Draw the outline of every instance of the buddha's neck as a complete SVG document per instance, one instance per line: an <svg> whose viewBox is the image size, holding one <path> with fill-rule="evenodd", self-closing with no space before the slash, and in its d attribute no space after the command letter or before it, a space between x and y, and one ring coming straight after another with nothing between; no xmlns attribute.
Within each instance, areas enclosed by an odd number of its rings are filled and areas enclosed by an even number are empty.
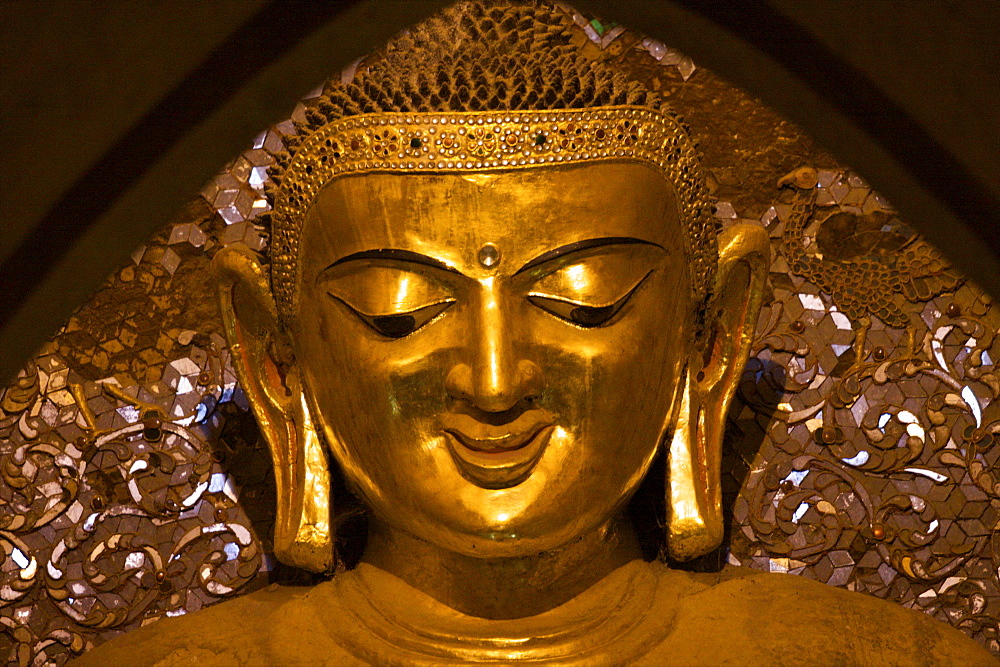
<svg viewBox="0 0 1000 667"><path fill-rule="evenodd" d="M362 561L388 572L453 609L468 615L492 619L510 619L536 615L570 600L622 565L641 557L639 544L627 518L619 518L559 550L524 557L485 559L467 556L444 549L393 528L373 518L370 526L368 542Z"/></svg>

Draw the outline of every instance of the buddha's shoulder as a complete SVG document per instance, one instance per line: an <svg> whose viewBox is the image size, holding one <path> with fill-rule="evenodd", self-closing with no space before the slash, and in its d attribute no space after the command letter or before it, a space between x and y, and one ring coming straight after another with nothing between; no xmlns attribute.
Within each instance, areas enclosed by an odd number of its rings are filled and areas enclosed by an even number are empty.
<svg viewBox="0 0 1000 667"><path fill-rule="evenodd" d="M991 658L980 646L949 626L920 613L891 603L787 575L768 574L741 568L728 569L717 575L681 573L658 564L647 564L645 585L655 584L654 607L644 623L652 636L662 637L641 662L652 665L688 664L739 665L848 664L852 665L991 664ZM163 619L117 638L84 655L75 665L117 664L171 666L209 663L214 666L273 664L359 664L342 643L354 630L351 613L340 604L345 582L336 580L308 588L274 586L180 617Z"/></svg>
<svg viewBox="0 0 1000 667"><path fill-rule="evenodd" d="M652 565L663 586L682 589L682 599L669 603L676 610L671 629L662 644L649 655L651 664L759 664L806 665L825 664L922 665L957 664L973 665L996 664L985 649L956 629L925 614L894 603L786 574L772 574L744 568L727 568L719 574L683 573ZM705 641L693 642L683 640L696 635Z"/></svg>
<svg viewBox="0 0 1000 667"><path fill-rule="evenodd" d="M330 664L343 665L360 664L340 647L328 631L338 610L330 608L329 583L307 588L272 585L253 593L208 607L191 614L161 619L117 637L87 653L71 664L78 666L120 664L166 667L208 664L218 667L273 664Z"/></svg>

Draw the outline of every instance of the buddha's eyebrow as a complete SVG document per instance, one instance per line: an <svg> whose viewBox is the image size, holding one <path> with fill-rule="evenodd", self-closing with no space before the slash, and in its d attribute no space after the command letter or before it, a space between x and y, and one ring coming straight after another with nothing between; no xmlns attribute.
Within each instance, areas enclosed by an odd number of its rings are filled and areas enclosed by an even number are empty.
<svg viewBox="0 0 1000 667"><path fill-rule="evenodd" d="M518 270L515 275L522 273L543 264L566 255L598 247L612 245L648 245L663 249L661 245L648 241L631 237L601 237L572 243L546 252L530 261Z"/></svg>
<svg viewBox="0 0 1000 667"><path fill-rule="evenodd" d="M377 249L357 252L339 259L324 270L329 270L336 266L349 262L368 259L383 260L389 260L419 264L457 273L457 270L441 261L432 257L403 249Z"/></svg>

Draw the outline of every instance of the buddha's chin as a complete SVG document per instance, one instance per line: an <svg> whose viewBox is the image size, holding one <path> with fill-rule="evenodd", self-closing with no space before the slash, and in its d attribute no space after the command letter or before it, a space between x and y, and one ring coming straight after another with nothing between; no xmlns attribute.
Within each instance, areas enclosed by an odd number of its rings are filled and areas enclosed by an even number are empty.
<svg viewBox="0 0 1000 667"><path fill-rule="evenodd" d="M519 516L504 520L503 516L488 512L478 517L478 521L466 517L461 523L444 521L411 523L404 530L414 536L445 550L464 556L479 559L504 559L530 557L560 550L611 520L613 512L608 515L598 512L586 512L570 521L552 521L552 507L541 508L533 506Z"/></svg>

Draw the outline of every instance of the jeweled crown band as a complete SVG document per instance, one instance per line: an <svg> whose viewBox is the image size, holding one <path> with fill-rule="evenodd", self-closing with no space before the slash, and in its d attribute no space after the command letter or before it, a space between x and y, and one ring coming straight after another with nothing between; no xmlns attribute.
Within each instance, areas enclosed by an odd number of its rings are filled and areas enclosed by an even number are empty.
<svg viewBox="0 0 1000 667"><path fill-rule="evenodd" d="M692 296L704 297L717 260L716 234L693 142L677 119L644 107L604 107L592 109L533 112L390 113L353 116L328 124L304 139L285 170L271 216L271 281L280 317L287 322L293 320L297 263L301 225L312 202L327 183L339 175L382 171L419 173L478 170L507 170L614 159L638 159L658 166L676 190L690 271Z"/></svg>

